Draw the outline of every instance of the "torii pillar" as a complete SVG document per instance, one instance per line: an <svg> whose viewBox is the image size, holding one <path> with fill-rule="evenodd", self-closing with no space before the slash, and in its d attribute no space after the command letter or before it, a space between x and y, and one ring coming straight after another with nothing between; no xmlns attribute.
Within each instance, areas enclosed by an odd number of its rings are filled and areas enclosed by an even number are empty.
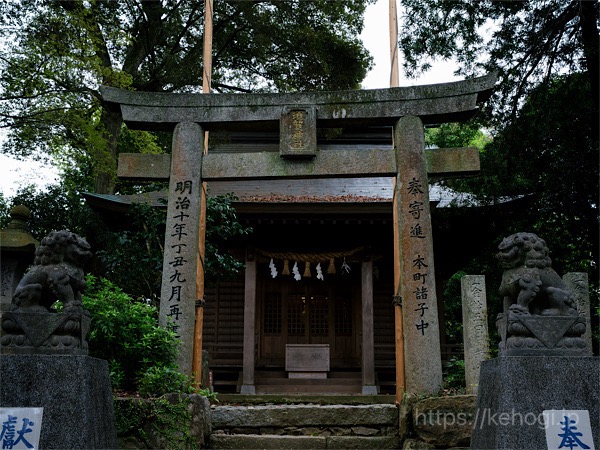
<svg viewBox="0 0 600 450"><path fill-rule="evenodd" d="M399 290L395 295L395 308L401 307L402 317L396 317L396 328L400 327L403 332L404 376L407 392L429 394L439 391L442 384L441 352L435 279L432 232L424 138L424 127L421 120L414 116L404 116L394 125L394 137L397 171L394 194L394 222L397 227L395 237L398 241L394 243L398 250L394 253L398 260L395 264L396 276L399 280Z"/></svg>
<svg viewBox="0 0 600 450"><path fill-rule="evenodd" d="M196 122L181 122L175 128L173 134L169 184L169 198L167 213L159 318L160 325L172 330L180 341L177 362L180 370L188 375L192 375L192 362L194 350L194 336L196 297L196 280L198 265L198 245L202 182L202 156L203 130Z"/></svg>

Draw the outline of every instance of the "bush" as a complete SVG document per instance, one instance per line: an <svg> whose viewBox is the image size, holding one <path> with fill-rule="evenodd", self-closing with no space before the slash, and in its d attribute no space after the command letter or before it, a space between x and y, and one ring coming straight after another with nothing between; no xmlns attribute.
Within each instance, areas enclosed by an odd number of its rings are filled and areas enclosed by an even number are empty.
<svg viewBox="0 0 600 450"><path fill-rule="evenodd" d="M156 380L149 382L144 381L145 377L150 376L156 379L156 373L169 373L177 371L174 361L177 354L178 341L173 332L158 326L158 313L156 308L132 299L119 288L107 280L88 275L87 280L88 287L83 299L84 307L90 312L92 320L88 339L90 350L90 356L108 360L113 388L137 392L140 386L157 385ZM150 394L148 386L145 391Z"/></svg>
<svg viewBox="0 0 600 450"><path fill-rule="evenodd" d="M177 392L191 392L193 383L190 377L180 372L175 367L158 365L149 368L143 373L137 381L138 393L144 396L160 396L168 393Z"/></svg>
<svg viewBox="0 0 600 450"><path fill-rule="evenodd" d="M465 374L465 363L463 359L459 359L456 357L452 357L445 367L444 374L444 388L448 390L457 391L464 391L466 385Z"/></svg>

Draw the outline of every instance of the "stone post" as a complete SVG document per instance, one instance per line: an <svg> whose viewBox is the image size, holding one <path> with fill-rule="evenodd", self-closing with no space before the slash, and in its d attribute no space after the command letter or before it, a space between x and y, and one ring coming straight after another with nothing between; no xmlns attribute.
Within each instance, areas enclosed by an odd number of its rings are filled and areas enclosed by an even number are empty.
<svg viewBox="0 0 600 450"><path fill-rule="evenodd" d="M479 376L481 363L489 356L489 339L487 321L487 312L485 278L483 275L468 275L461 278L461 285L462 307L464 352L466 387L467 394L476 394L479 382Z"/></svg>
<svg viewBox="0 0 600 450"><path fill-rule="evenodd" d="M202 151L203 131L197 123L185 122L177 125L174 131L166 226L159 320L161 325L173 330L181 341L177 361L180 371L192 376L193 345L195 321L196 281L199 223L200 218Z"/></svg>
<svg viewBox="0 0 600 450"><path fill-rule="evenodd" d="M405 116L396 123L394 131L397 171L394 200L397 204L400 269L400 294L403 304L403 310L406 388L408 393L423 394L437 393L442 384L441 354L433 250L433 246L428 184L425 155L424 132L423 122L416 116Z"/></svg>
<svg viewBox="0 0 600 450"><path fill-rule="evenodd" d="M563 275L563 280L567 286L568 290L572 292L578 306L578 310L581 315L585 316L586 328L583 338L591 351L593 350L592 341L591 312L590 306L589 289L588 274L581 272L571 272Z"/></svg>

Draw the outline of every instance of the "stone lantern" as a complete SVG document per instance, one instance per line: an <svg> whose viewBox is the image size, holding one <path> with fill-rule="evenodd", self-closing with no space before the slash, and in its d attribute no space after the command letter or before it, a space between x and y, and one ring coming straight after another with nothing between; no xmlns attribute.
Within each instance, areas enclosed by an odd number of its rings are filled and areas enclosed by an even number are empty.
<svg viewBox="0 0 600 450"><path fill-rule="evenodd" d="M33 238L27 228L27 222L31 217L29 209L23 205L19 205L12 208L10 212L11 220L6 229L0 230L0 315L9 308L13 294L19 282L23 276L26 270L33 262L36 248L39 246L39 241Z"/></svg>

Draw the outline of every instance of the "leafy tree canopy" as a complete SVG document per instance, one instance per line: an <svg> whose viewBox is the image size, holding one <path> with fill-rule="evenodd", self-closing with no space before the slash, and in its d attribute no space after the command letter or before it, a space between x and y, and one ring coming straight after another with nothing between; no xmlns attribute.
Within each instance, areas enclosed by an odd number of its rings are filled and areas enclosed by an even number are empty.
<svg viewBox="0 0 600 450"><path fill-rule="evenodd" d="M469 1L421 0L399 0L404 9L403 26L400 32L399 43L404 56L403 65L407 74L414 75L430 69L433 60L455 58L459 65L458 74L468 76L495 71L499 72L500 82L493 97L494 116L504 124L508 118L515 117L520 106L531 90L541 82L548 82L553 75L575 72L585 72L589 78L597 121L599 76L600 61L598 51L598 2L586 0L549 0L503 1L485 0Z"/></svg>
<svg viewBox="0 0 600 450"><path fill-rule="evenodd" d="M491 141L491 137L483 131L479 122L474 119L466 123L445 123L435 128L427 128L425 134L425 142L426 146L430 146L442 148L472 146L481 150Z"/></svg>
<svg viewBox="0 0 600 450"><path fill-rule="evenodd" d="M476 118L479 122L465 126L447 125L427 134L429 141L440 146L473 144L473 127L488 126L495 139L480 149L482 169L479 177L447 181L452 188L474 194L481 203L497 203L502 199L527 197L531 203L527 215L510 219L512 229L498 230L501 234L529 230L539 233L565 262L565 269L590 272L592 283L597 283L598 251L598 103L599 99L598 2L581 0L475 1L450 2L442 0L400 0L404 11L404 26L401 30L400 44L404 57L404 68L408 74L416 74L429 69L433 60L455 58L459 65L458 73L467 76L497 71L500 79L486 113Z"/></svg>
<svg viewBox="0 0 600 450"><path fill-rule="evenodd" d="M18 155L30 155L36 151L44 155L57 155L75 165L91 167L90 175L95 181L95 192L106 193L113 191L117 154L128 144L127 151L160 151L151 139L138 132L120 140L122 120L119 112L105 108L98 90L100 84L135 90L174 92L199 92L202 81L204 2L195 0L88 0L39 0L22 2L14 0L0 4L0 127L9 128L10 134L3 151ZM323 0L264 1L260 0L226 0L215 2L214 13L212 88L217 92L356 89L372 62L358 37L363 25L363 14L368 0L350 0L342 2Z"/></svg>

